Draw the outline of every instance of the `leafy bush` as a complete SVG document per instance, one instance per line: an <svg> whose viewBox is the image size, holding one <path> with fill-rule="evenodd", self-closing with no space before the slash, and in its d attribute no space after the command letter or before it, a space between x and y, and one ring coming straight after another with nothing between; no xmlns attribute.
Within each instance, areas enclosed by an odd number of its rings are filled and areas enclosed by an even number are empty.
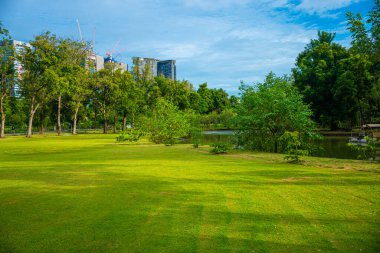
<svg viewBox="0 0 380 253"><path fill-rule="evenodd" d="M287 131L298 131L302 137L297 139L303 143L307 140L305 137L315 130L315 123L311 120L312 112L307 104L303 102L302 97L290 78L285 76L283 77L277 77L273 72L270 72L263 83L258 83L254 86L248 86L243 84L240 88L242 95L236 110L237 114L234 118L236 129L235 135L238 141L238 145L248 149L263 151L267 151L276 153L282 151L279 146L280 142L279 138Z"/></svg>
<svg viewBox="0 0 380 253"><path fill-rule="evenodd" d="M202 135L202 130L199 123L199 120L195 119L192 119L191 121L190 128L190 132L189 130L191 140L191 144L192 142L194 148L198 148L200 144Z"/></svg>
<svg viewBox="0 0 380 253"><path fill-rule="evenodd" d="M367 160L371 159L374 160L376 159L376 153L378 148L380 148L380 141L376 140L375 138L371 138L367 136L365 136L366 143L364 144L348 143L348 146L352 149L358 152L359 154L357 157L358 159Z"/></svg>
<svg viewBox="0 0 380 253"><path fill-rule="evenodd" d="M141 130L133 128L129 129L127 129L122 132L116 139L117 142L123 142L127 141L132 142L137 142L143 134L143 133Z"/></svg>
<svg viewBox="0 0 380 253"><path fill-rule="evenodd" d="M227 143L214 143L210 145L212 148L210 152L216 154L228 153L228 152L230 149L230 145Z"/></svg>
<svg viewBox="0 0 380 253"><path fill-rule="evenodd" d="M175 144L176 139L187 135L190 127L189 121L184 113L175 106L169 102L163 99L159 99L153 112L150 118L146 118L144 123L146 130L149 135L151 141L155 143L163 143L167 145L171 145Z"/></svg>
<svg viewBox="0 0 380 253"><path fill-rule="evenodd" d="M301 163L302 161L300 158L301 156L308 155L308 151L304 149L302 149L302 143L299 132L296 131L292 132L286 131L279 139L279 140L283 145L285 154L284 159L287 160L292 163Z"/></svg>

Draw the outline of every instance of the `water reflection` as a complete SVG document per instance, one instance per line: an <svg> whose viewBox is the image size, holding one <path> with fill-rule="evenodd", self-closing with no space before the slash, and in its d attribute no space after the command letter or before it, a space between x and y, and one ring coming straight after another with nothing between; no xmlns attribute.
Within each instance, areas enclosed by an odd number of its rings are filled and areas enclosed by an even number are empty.
<svg viewBox="0 0 380 253"><path fill-rule="evenodd" d="M321 147L321 149L316 156L323 157L335 158L348 159L356 159L357 153L353 150L347 146L348 140L349 137L333 136L328 136L320 140L316 141L316 144ZM204 131L201 138L201 145L207 145L213 143L220 142L224 142L233 143L233 131L229 130L219 130L217 131ZM191 143L188 139L187 143Z"/></svg>

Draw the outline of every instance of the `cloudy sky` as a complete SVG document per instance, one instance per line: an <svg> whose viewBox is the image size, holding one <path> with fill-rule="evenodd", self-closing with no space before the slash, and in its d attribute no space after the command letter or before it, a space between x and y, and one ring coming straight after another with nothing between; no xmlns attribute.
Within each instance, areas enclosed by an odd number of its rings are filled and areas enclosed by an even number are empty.
<svg viewBox="0 0 380 253"><path fill-rule="evenodd" d="M137 56L177 60L177 78L188 80L196 85L205 82L211 87L222 87L231 94L236 93L241 79L247 83L262 81L264 76L270 71L280 74L290 73L297 55L311 39L316 37L317 30L324 30L337 33L336 40L345 45L350 45L350 36L346 30L345 15L346 11L361 12L365 17L373 5L373 0L92 0L0 0L0 19L5 27L9 29L15 39L27 41L43 31L50 31L58 35L79 39L76 20L79 20L84 39L91 41L95 27L95 49L97 54L104 55L108 51L113 51L119 61L130 63L132 56Z"/></svg>

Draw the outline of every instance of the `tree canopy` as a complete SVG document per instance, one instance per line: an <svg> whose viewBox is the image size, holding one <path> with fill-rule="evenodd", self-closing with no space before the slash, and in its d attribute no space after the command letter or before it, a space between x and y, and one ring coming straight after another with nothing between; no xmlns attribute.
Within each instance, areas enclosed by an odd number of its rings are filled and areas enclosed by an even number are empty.
<svg viewBox="0 0 380 253"><path fill-rule="evenodd" d="M285 76L281 77L277 77L274 73L269 73L263 83L258 83L253 86L241 85L241 101L237 108L237 115L235 119L237 130L238 144L248 149L276 152L282 151L279 142L281 136L286 132L297 132L301 134L304 140L312 136L315 126L311 119L312 113L308 106L304 103L300 94L289 78Z"/></svg>

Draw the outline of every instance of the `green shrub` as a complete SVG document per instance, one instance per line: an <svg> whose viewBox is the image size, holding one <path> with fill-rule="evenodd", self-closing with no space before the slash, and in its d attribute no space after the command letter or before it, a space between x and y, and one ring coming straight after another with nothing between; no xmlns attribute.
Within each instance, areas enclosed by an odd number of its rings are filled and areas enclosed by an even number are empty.
<svg viewBox="0 0 380 253"><path fill-rule="evenodd" d="M153 111L151 117L145 119L145 127L150 140L157 144L159 143L163 143L166 145L171 145L175 144L177 138L187 136L188 134L190 125L186 115L175 106L169 102L163 99L159 99L157 103L156 102L156 107Z"/></svg>
<svg viewBox="0 0 380 253"><path fill-rule="evenodd" d="M216 154L228 153L228 152L230 149L230 145L227 143L214 143L210 145L212 148L210 152Z"/></svg>
<svg viewBox="0 0 380 253"><path fill-rule="evenodd" d="M201 142L202 134L202 130L201 126L200 121L201 116L194 113L195 112L189 111L186 113L190 123L189 132L189 136L192 144L194 148L198 148Z"/></svg>
<svg viewBox="0 0 380 253"><path fill-rule="evenodd" d="M366 136L365 138L366 142L365 144L357 143L348 143L348 146L352 149L358 152L360 154L356 157L359 159L364 160L368 160L370 159L375 160L376 158L376 153L378 148L380 148L380 141L376 140L375 138L371 138Z"/></svg>
<svg viewBox="0 0 380 253"><path fill-rule="evenodd" d="M123 142L127 141L132 142L137 142L143 134L143 133L141 130L132 128L131 129L127 129L122 132L116 139L117 142Z"/></svg>
<svg viewBox="0 0 380 253"><path fill-rule="evenodd" d="M286 131L279 139L279 140L282 144L284 146L284 150L285 154L284 159L287 160L292 163L300 163L303 161L299 158L302 156L308 155L308 151L303 149L301 149L302 142L300 136L300 135L297 131L291 132Z"/></svg>

